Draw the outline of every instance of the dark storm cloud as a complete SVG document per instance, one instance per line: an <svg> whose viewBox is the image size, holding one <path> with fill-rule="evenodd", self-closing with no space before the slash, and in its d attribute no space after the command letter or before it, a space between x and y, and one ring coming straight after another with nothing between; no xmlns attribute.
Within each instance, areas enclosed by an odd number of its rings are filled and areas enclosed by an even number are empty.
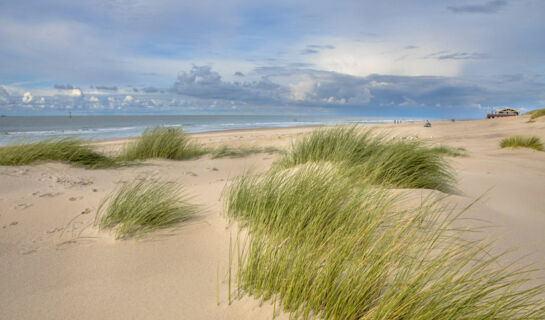
<svg viewBox="0 0 545 320"><path fill-rule="evenodd" d="M507 5L507 1L503 0L494 0L484 3L485 4L473 5L451 6L447 7L447 9L453 12L458 13L478 13L489 14L496 13L505 6Z"/></svg>

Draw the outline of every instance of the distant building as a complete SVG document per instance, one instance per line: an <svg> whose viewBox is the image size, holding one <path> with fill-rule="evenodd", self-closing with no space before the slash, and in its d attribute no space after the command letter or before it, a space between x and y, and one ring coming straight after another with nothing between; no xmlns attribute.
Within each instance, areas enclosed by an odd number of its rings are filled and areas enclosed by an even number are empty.
<svg viewBox="0 0 545 320"><path fill-rule="evenodd" d="M519 115L519 111L516 110L508 107L504 108L495 112L496 113L491 113L487 114L487 119L492 119L498 117L518 116Z"/></svg>

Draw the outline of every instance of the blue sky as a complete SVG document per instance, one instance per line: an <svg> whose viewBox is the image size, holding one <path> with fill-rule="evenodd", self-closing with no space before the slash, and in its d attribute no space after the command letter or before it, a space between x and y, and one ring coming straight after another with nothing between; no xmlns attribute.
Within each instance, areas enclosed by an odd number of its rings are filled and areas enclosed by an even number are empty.
<svg viewBox="0 0 545 320"><path fill-rule="evenodd" d="M204 113L321 114L480 117L492 108L511 106L525 111L545 106L545 0L531 0L309 1L264 1L88 0L12 1L0 0L0 114L58 114L70 111L79 114L171 113L179 114Z"/></svg>

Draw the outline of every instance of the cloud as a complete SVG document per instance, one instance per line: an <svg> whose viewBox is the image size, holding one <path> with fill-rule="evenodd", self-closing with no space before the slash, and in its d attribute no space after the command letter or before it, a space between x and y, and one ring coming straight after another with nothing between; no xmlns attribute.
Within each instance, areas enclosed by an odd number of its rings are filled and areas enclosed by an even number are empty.
<svg viewBox="0 0 545 320"><path fill-rule="evenodd" d="M313 107L333 107L338 106L356 108L372 108L392 106L404 106L419 107L440 105L445 106L466 106L476 103L486 102L493 95L493 91L481 85L449 77L431 76L422 76L372 75L361 77L332 72L307 69L272 67L255 69L255 72L262 75L262 81L240 83L224 81L219 74L207 66L195 66L188 72L180 72L174 87L175 93L202 99L233 101L267 106L282 106L289 105Z"/></svg>
<svg viewBox="0 0 545 320"><path fill-rule="evenodd" d="M26 104L30 103L33 99L33 97L31 93L29 92L25 92L23 96L21 101L25 104Z"/></svg>
<svg viewBox="0 0 545 320"><path fill-rule="evenodd" d="M79 88L72 86L74 85L69 84L63 85L65 84L55 84L54 87L55 89L60 90L60 94L63 95L74 97L82 97L84 96L83 91Z"/></svg>
<svg viewBox="0 0 545 320"><path fill-rule="evenodd" d="M335 72L357 76L367 76L373 74L390 74L404 76L423 76L427 75L438 76L458 76L464 61L451 59L447 60L429 59L422 59L422 57L430 52L436 52L443 48L439 41L429 43L419 48L415 48L410 51L400 50L400 45L396 43L354 41L354 39L338 38L323 39L335 45L335 50L321 50L317 53L304 56L306 63L311 63L313 69Z"/></svg>
<svg viewBox="0 0 545 320"><path fill-rule="evenodd" d="M472 5L454 6L450 6L446 8L452 12L459 13L476 13L491 14L496 13L500 10L507 5L507 1L503 0L492 0L494 1L489 1L481 5Z"/></svg>
<svg viewBox="0 0 545 320"><path fill-rule="evenodd" d="M308 48L321 50L324 49L335 49L335 46L333 45L308 45Z"/></svg>
<svg viewBox="0 0 545 320"><path fill-rule="evenodd" d="M98 85L100 86L95 86L95 88L99 90L114 91L118 91L118 87L116 86L106 86Z"/></svg>
<svg viewBox="0 0 545 320"><path fill-rule="evenodd" d="M55 89L64 90L71 90L75 88L71 85L69 84L63 85L65 84L55 84L54 87Z"/></svg>
<svg viewBox="0 0 545 320"><path fill-rule="evenodd" d="M335 49L335 46L331 45L307 45L307 46L303 51L302 49L301 54L305 55L310 54L316 54L323 50L331 50Z"/></svg>
<svg viewBox="0 0 545 320"><path fill-rule="evenodd" d="M127 104L133 102L134 100L134 98L132 96L128 95L123 99L123 104Z"/></svg>
<svg viewBox="0 0 545 320"><path fill-rule="evenodd" d="M141 90L146 93L155 93L159 92L159 89L158 89L154 87L144 87L146 88L142 88ZM137 92L136 90L135 92Z"/></svg>
<svg viewBox="0 0 545 320"><path fill-rule="evenodd" d="M83 97L84 95L81 89L77 88L74 88L74 89L67 91L65 94L72 97Z"/></svg>
<svg viewBox="0 0 545 320"><path fill-rule="evenodd" d="M223 81L219 73L212 70L211 66L193 66L189 72L182 71L178 75L178 79L174 85L174 91L179 94L208 99L220 99L237 101L258 102L270 102L285 101L284 97L289 93L289 89L271 81L266 76L257 81L247 82L231 82Z"/></svg>
<svg viewBox="0 0 545 320"><path fill-rule="evenodd" d="M244 74L241 72L236 72L235 71L234 76L243 77L244 77Z"/></svg>
<svg viewBox="0 0 545 320"><path fill-rule="evenodd" d="M7 90L1 86L0 87L0 103L7 104L9 101L10 96Z"/></svg>
<svg viewBox="0 0 545 320"><path fill-rule="evenodd" d="M316 54L320 52L319 50L308 48L305 49L300 53L305 55L308 54Z"/></svg>
<svg viewBox="0 0 545 320"><path fill-rule="evenodd" d="M465 60L484 59L489 58L487 54L475 52L471 53L465 52L461 52L447 53L447 51L442 51L434 53L433 53L425 57L428 58L432 58L440 60Z"/></svg>

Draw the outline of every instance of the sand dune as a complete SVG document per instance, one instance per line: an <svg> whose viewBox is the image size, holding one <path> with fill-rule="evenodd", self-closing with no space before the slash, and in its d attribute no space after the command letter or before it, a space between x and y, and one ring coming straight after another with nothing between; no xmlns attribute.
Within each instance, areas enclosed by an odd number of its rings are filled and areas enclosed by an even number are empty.
<svg viewBox="0 0 545 320"><path fill-rule="evenodd" d="M0 167L0 319L120 318L125 319L267 319L272 317L273 308L248 297L228 303L227 274L230 235L237 233L235 226L230 226L222 214L221 191L232 178L247 170L264 171L273 163L276 154L259 153L242 158L211 159L207 156L195 160L181 161L152 160L138 166L104 170L87 170L56 163L44 163L31 166ZM535 135L545 141L545 118L529 123L526 116L502 119L433 123L432 128L424 128L421 122L376 126L395 135L422 139L431 144L445 144L467 148L469 156L450 159L457 173L457 193L446 200L461 207L483 197L465 213L467 217L485 219L497 227L485 231L489 237L498 239L495 250L517 249L508 259L521 259L517 262L545 269L545 196L545 153L524 149L499 149L500 138L514 134ZM181 184L205 210L201 216L178 228L157 232L141 240L114 240L112 235L98 231L92 227L95 212L101 199L122 183L138 176L172 180ZM207 146L272 146L285 149L292 139L312 128L290 128L286 129L246 130L192 135L198 142ZM97 141L96 146L105 151L115 153L126 141ZM536 283L545 282L545 271L538 271Z"/></svg>

